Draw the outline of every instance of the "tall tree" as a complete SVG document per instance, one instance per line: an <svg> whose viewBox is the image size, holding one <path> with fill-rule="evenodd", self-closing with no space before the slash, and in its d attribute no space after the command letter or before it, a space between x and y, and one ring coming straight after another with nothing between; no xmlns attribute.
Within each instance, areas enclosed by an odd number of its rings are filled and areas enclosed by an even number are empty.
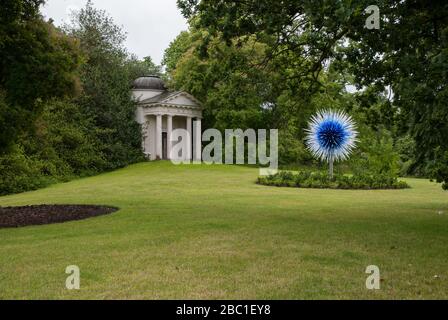
<svg viewBox="0 0 448 320"><path fill-rule="evenodd" d="M0 153L5 152L16 139L19 134L25 132L31 128L36 116L42 111L42 102L52 97L70 95L78 91L77 71L81 60L77 42L65 36L49 23L45 22L39 14L39 6L45 1L39 0L6 0L2 2L0 13L0 128Z"/></svg>
<svg viewBox="0 0 448 320"><path fill-rule="evenodd" d="M176 69L177 64L185 52L190 48L193 41L190 37L191 36L190 32L186 31L182 31L170 44L168 48L165 51L162 63L166 68L166 72L169 73Z"/></svg>
<svg viewBox="0 0 448 320"><path fill-rule="evenodd" d="M312 112L320 105L328 105L344 107L343 84L336 83L334 76L324 71L319 77L319 81L326 84L314 96L310 95L308 83L302 83L296 79L288 79L291 69L285 62L293 57L287 54L279 55L267 62L265 58L273 42L271 37L267 37L262 41L258 41L254 34L246 39L234 38L228 45L217 35L211 35L206 29L196 28L193 23L188 33L182 32L165 52L165 61L171 61L170 75L173 88L186 90L200 99L204 106L204 127L211 127L223 130L227 128L280 128L280 162L287 163L311 160L303 145L303 130L307 125L307 120Z"/></svg>
<svg viewBox="0 0 448 320"><path fill-rule="evenodd" d="M320 72L332 61L343 60L349 63L348 67L355 76L355 81L358 87L375 86L378 91L384 91L388 87L392 88L394 95L392 102L406 117L406 127L417 142L416 152L420 162L438 162L437 179L448 184L448 167L444 169L445 155L448 150L448 118L448 77L448 5L446 1L398 0L367 1L311 0L286 0L279 2L263 0L232 1L192 0L178 0L178 4L185 16L189 18L195 17L201 26L213 33L219 33L225 40L255 34L261 38L269 34L276 38L270 57L287 52L295 57L291 61L291 78L297 78L303 81L318 81ZM364 10L372 4L378 4L381 16L380 30L366 28L366 23L371 13Z"/></svg>
<svg viewBox="0 0 448 320"><path fill-rule="evenodd" d="M89 0L85 7L73 15L71 24L64 26L64 30L72 36L79 39L81 47L87 58L81 69L81 75L84 91L77 101L94 121L103 144L102 152L107 160L110 169L123 166L141 159L141 133L139 125L135 121L136 104L131 100L130 91L132 82L135 78L137 70L145 69L140 65L136 65L136 60L128 54L123 44L126 38L126 34L105 11L96 9Z"/></svg>

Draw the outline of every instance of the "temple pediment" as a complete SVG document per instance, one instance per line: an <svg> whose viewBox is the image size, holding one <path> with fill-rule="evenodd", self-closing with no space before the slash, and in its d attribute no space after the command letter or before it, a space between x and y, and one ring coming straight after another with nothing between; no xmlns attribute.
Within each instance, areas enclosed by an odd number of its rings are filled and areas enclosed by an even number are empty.
<svg viewBox="0 0 448 320"><path fill-rule="evenodd" d="M167 91L156 96L140 101L139 104L145 106L164 105L168 105L184 107L192 107L201 108L200 105L201 105L199 101L191 95L186 92L182 91L178 91L172 92Z"/></svg>

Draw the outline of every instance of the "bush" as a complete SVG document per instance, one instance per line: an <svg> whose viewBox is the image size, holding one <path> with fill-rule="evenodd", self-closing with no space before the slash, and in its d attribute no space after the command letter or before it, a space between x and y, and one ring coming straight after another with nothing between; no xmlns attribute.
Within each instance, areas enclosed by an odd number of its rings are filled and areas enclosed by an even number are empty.
<svg viewBox="0 0 448 320"><path fill-rule="evenodd" d="M398 138L395 144L395 149L399 155L400 159L399 163L400 167L400 176L405 176L418 173L419 172L415 172L415 166L416 160L414 156L416 153L415 148L416 150L415 142L413 138L409 135L405 135L405 136Z"/></svg>
<svg viewBox="0 0 448 320"><path fill-rule="evenodd" d="M43 175L42 170L44 166L44 162L26 156L22 147L15 145L7 155L0 156L0 195L4 195L14 193L25 192L23 191L33 190L44 187L55 181L51 176Z"/></svg>
<svg viewBox="0 0 448 320"><path fill-rule="evenodd" d="M141 127L135 120L136 103L130 97L130 83L136 76L148 72L148 61L141 63L127 53L123 44L125 38L123 32L103 11L97 10L90 3L74 16L73 24L64 27L65 33L77 39L83 52L82 64L75 74L79 76L74 82L82 86L82 91L73 99L68 100L72 90L67 90L58 94L59 98L52 99L53 94L46 94L36 100L36 107L26 99L12 99L4 100L8 97L0 85L0 141L5 140L2 146L0 142L0 194L15 193L34 189L45 186L52 182L65 181L78 177L91 175L121 167L144 160L141 150ZM20 113L22 118L27 119L27 131L11 124L17 110L33 109L39 107L39 112L35 114ZM35 81L23 81L22 77L11 79L30 88L40 84ZM79 62L78 55L72 63L68 57L61 56L70 68ZM9 101L15 100L13 107ZM11 137L16 135L17 139L12 140ZM23 97L28 96L19 91ZM73 75L70 71L70 81ZM28 125L31 120L33 125Z"/></svg>
<svg viewBox="0 0 448 320"><path fill-rule="evenodd" d="M428 169L432 178L436 180L439 183L443 183L442 186L443 190L448 190L448 151L443 151L440 147L435 150L436 159L428 165Z"/></svg>
<svg viewBox="0 0 448 320"><path fill-rule="evenodd" d="M350 167L355 174L364 175L366 174L375 175L397 176L400 171L400 156L394 149L393 139L391 133L384 129L379 130L375 132L369 129L361 128L363 130L358 149L355 152L350 161Z"/></svg>
<svg viewBox="0 0 448 320"><path fill-rule="evenodd" d="M363 174L348 175L338 174L334 175L333 180L326 172L319 172L303 171L296 173L297 174L287 171L283 171L274 175L259 177L256 183L263 185L286 187L313 188L347 189L400 189L409 188L409 186L406 182L397 180L399 179L389 175L381 174L377 175Z"/></svg>
<svg viewBox="0 0 448 320"><path fill-rule="evenodd" d="M67 181L75 178L93 175L114 168L118 165L105 156L104 149L110 150L109 154L117 154L125 159L128 155L124 155L123 148L116 148L112 145L108 145L106 138L102 138L99 132L104 132L94 125L92 120L84 113L82 107L72 102L64 100L52 100L43 105L43 111L41 115L35 122L34 130L22 137L20 142L14 145L9 152L0 155L0 195L23 192L44 187L52 183ZM126 166L128 162L122 161L119 165ZM136 155L141 150L137 149L133 151Z"/></svg>

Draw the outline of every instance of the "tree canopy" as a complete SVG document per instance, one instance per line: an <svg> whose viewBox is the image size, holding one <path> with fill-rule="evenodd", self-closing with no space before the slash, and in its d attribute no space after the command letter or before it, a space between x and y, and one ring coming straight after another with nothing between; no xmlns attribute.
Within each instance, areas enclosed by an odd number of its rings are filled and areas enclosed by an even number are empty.
<svg viewBox="0 0 448 320"><path fill-rule="evenodd" d="M441 1L430 2L418 0L407 1L391 0L377 1L381 18L379 30L366 28L366 21L370 13L365 11L372 1L303 0L285 0L280 3L264 0L232 1L192 0L178 0L178 4L185 16L195 21L198 26L207 30L213 35L217 35L229 44L235 38L249 38L255 36L262 41L271 37L275 38L267 55L268 60L287 53L291 58L283 61L289 68L289 79L298 79L302 81L319 82L319 76L330 63L342 74L346 73L352 76L352 82L360 89L368 88L378 96L389 92L389 96L384 103L383 112L389 108L401 117L400 130L407 132L415 139L417 165L433 164L437 168L432 174L440 181L448 181L446 173L448 142L444 137L448 135L447 78L448 3Z"/></svg>
<svg viewBox="0 0 448 320"><path fill-rule="evenodd" d="M40 0L4 0L0 12L0 125L2 129L0 133L0 153L6 151L21 133L28 131L36 117L42 111L42 102L56 96L60 97L72 95L80 90L77 71L82 59L76 39L71 38L58 31L52 24L44 21L39 13L39 6L44 2Z"/></svg>
<svg viewBox="0 0 448 320"><path fill-rule="evenodd" d="M135 121L135 102L131 99L130 90L132 81L137 77L149 73L157 73L162 70L153 63L150 57L140 60L127 52L123 44L126 34L105 11L95 9L90 0L85 7L73 15L71 23L60 29L43 20L38 11L41 1L8 1L6 9L17 13L14 18L9 17L2 6L2 16L10 25L1 24L0 29L7 37L1 37L2 70L0 88L0 114L2 145L4 151L0 156L0 194L19 192L41 187L55 181L65 181L74 177L94 174L124 166L142 160L140 127Z"/></svg>

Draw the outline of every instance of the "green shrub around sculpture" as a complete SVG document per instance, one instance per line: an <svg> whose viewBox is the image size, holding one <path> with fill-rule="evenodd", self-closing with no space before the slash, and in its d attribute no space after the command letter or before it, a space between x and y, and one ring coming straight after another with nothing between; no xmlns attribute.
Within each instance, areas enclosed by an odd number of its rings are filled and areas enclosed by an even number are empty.
<svg viewBox="0 0 448 320"><path fill-rule="evenodd" d="M257 183L263 185L282 187L313 188L346 189L400 189L411 188L405 181L402 181L395 177L387 175L378 175L360 174L354 175L334 174L333 179L327 172L319 172L303 171L296 173L288 171L283 171L273 175L258 177Z"/></svg>

